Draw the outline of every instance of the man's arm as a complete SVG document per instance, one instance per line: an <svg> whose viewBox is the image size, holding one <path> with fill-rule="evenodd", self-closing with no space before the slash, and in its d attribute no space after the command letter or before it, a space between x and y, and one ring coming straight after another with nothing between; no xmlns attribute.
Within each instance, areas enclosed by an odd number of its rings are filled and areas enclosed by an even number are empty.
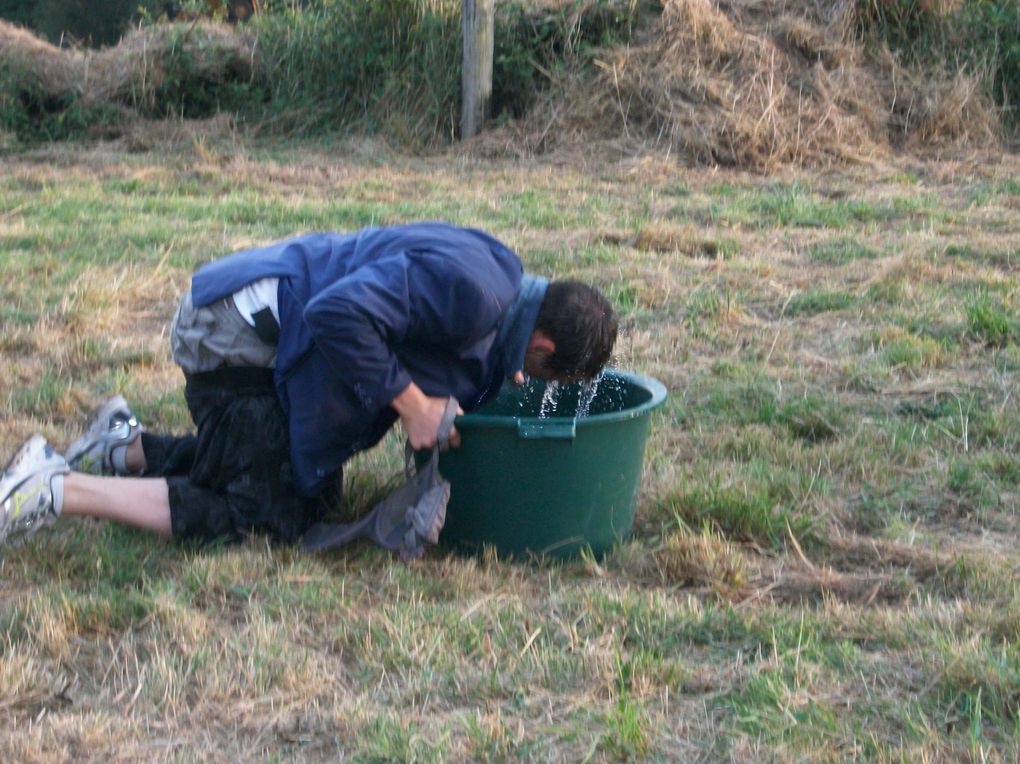
<svg viewBox="0 0 1020 764"><path fill-rule="evenodd" d="M407 388L392 400L391 405L398 413L412 448L417 449L435 448L438 430L446 407L446 399L428 396L412 381ZM455 448L460 445L460 436L454 426L449 437L449 444ZM458 407L458 414L463 414L463 410Z"/></svg>
<svg viewBox="0 0 1020 764"><path fill-rule="evenodd" d="M377 410L389 405L399 414L414 448L433 446L445 406L445 397L429 397L415 384L396 358L392 346L415 339L456 346L492 330L508 297L499 298L496 291L480 284L462 268L444 267L440 260L432 267L426 267L421 256L413 257L405 253L364 267L328 288L310 303L303 314L316 343L337 374L338 379L350 387L366 409Z"/></svg>

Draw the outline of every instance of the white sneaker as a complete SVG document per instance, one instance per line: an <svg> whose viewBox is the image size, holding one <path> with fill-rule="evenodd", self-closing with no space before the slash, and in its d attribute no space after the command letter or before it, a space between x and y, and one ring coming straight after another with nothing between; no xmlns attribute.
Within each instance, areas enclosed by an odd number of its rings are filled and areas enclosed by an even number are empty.
<svg viewBox="0 0 1020 764"><path fill-rule="evenodd" d="M116 467L111 454L117 447L131 445L145 429L131 411L125 399L118 395L108 400L95 410L87 423L85 433L70 445L64 455L70 469L95 475L109 475L125 476L127 472Z"/></svg>
<svg viewBox="0 0 1020 764"><path fill-rule="evenodd" d="M31 536L41 527L53 524L60 513L54 502L52 485L53 477L65 475L70 471L65 459L52 448L42 435L33 435L17 451L5 468L0 480L0 546L8 541Z"/></svg>

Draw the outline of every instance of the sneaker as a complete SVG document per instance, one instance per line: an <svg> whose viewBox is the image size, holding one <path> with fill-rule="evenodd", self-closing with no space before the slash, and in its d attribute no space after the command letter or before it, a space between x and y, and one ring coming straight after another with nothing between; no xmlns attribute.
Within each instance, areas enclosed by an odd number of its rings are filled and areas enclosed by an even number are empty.
<svg viewBox="0 0 1020 764"><path fill-rule="evenodd" d="M75 471L104 476L116 475L121 477L129 473L116 467L112 455L115 448L132 444L145 429L133 414L124 398L118 395L106 401L93 413L86 427L86 432L69 446L64 456L70 468Z"/></svg>
<svg viewBox="0 0 1020 764"><path fill-rule="evenodd" d="M54 476L67 474L70 470L64 458L53 449L41 435L34 435L25 442L6 466L0 480L0 545L11 539L26 538L34 534L40 527L51 525L60 514L54 502L52 483Z"/></svg>

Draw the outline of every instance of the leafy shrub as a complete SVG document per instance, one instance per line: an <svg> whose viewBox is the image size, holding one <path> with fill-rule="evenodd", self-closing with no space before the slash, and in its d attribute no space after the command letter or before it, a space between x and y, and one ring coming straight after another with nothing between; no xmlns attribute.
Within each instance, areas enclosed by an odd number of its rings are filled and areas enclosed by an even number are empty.
<svg viewBox="0 0 1020 764"><path fill-rule="evenodd" d="M104 0L101 4L91 0L0 0L0 18L30 29L55 44L70 41L94 47L101 47L116 44L128 27L143 17L158 16L169 3L164 0Z"/></svg>
<svg viewBox="0 0 1020 764"><path fill-rule="evenodd" d="M32 18L35 4L27 0L0 0L0 18L7 20L20 26L27 27L31 26Z"/></svg>

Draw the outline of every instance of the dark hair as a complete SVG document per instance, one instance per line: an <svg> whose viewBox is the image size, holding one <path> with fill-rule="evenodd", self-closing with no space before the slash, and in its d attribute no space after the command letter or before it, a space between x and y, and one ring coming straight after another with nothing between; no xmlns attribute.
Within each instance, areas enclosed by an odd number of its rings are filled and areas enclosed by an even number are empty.
<svg viewBox="0 0 1020 764"><path fill-rule="evenodd" d="M609 360L617 336L618 324L611 304L599 290L581 282L566 280L550 282L534 327L548 336L555 344L555 352L545 361L545 367L557 376L592 378L598 374Z"/></svg>

